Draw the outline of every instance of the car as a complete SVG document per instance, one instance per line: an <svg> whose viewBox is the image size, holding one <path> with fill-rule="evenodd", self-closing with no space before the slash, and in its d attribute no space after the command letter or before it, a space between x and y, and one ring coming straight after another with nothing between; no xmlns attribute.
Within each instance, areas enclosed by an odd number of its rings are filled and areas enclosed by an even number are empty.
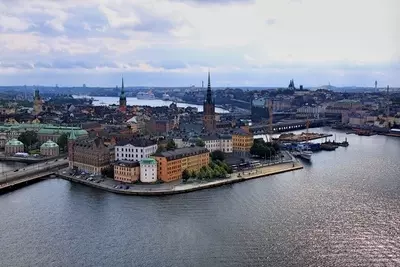
<svg viewBox="0 0 400 267"><path fill-rule="evenodd" d="M100 183L100 180L97 180L94 182L99 183Z"/></svg>
<svg viewBox="0 0 400 267"><path fill-rule="evenodd" d="M20 169L16 169L15 171L14 169L14 172L18 172L19 170Z"/></svg>
<svg viewBox="0 0 400 267"><path fill-rule="evenodd" d="M120 187L117 185L114 186L115 190L116 189Z"/></svg>

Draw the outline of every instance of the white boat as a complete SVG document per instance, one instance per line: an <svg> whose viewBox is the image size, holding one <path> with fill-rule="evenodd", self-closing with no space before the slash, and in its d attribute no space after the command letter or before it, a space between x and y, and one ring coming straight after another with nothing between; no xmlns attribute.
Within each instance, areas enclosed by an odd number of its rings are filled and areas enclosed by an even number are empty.
<svg viewBox="0 0 400 267"><path fill-rule="evenodd" d="M144 99L148 100L155 99L155 98L154 94L150 91L149 92L145 93L147 92L140 92L136 95L137 99Z"/></svg>
<svg viewBox="0 0 400 267"><path fill-rule="evenodd" d="M162 97L163 100L167 100L167 101L171 99L170 95L166 93L164 93Z"/></svg>
<svg viewBox="0 0 400 267"><path fill-rule="evenodd" d="M311 157L313 153L312 152L312 151L305 150L300 152L300 157L307 160L311 160Z"/></svg>

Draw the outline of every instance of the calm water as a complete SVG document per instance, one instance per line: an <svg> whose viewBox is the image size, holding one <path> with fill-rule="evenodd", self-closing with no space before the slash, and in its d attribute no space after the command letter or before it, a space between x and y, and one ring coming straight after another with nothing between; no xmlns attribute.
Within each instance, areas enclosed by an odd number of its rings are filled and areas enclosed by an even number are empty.
<svg viewBox="0 0 400 267"><path fill-rule="evenodd" d="M172 103L174 102L170 101L166 101L159 99L146 100L142 99L138 99L135 97L127 97L127 105L140 105L144 106L145 105L154 107L159 106L168 106ZM94 97L92 98L99 101L97 101L93 102L93 105L107 105L118 104L119 102L119 97ZM191 106L189 107L194 107L198 108L198 111L201 112L203 111L203 106L184 103L177 103L177 106L185 108ZM216 107L216 109L215 109L217 113L227 113L228 111L221 108ZM80 97L78 96L73 96L76 97ZM87 97L91 97L89 96L84 96Z"/></svg>
<svg viewBox="0 0 400 267"><path fill-rule="evenodd" d="M0 266L400 266L400 139L381 136L363 137L348 135L350 146L331 152L320 152L313 155L312 164L299 171L277 175L228 186L181 195L151 198L122 196L70 183L63 180L49 180L0 196ZM346 135L337 133L336 138L343 140Z"/></svg>

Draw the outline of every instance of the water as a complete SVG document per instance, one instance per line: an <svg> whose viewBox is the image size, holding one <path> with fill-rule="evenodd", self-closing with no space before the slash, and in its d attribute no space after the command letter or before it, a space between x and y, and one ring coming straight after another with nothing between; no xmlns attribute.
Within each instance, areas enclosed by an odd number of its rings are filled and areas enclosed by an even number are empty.
<svg viewBox="0 0 400 267"><path fill-rule="evenodd" d="M314 153L311 165L305 165L305 169L203 191L180 195L148 198L116 195L62 180L47 180L4 195L0 196L0 266L7 266L400 266L400 138L380 136L363 137L336 132L336 140L343 140L347 135L350 147L340 147L335 151ZM321 132L325 129L313 130Z"/></svg>
<svg viewBox="0 0 400 267"><path fill-rule="evenodd" d="M154 107L159 106L168 106L172 103L174 102L170 101L166 101L158 99L145 100L143 99L138 99L135 97L127 97L127 105L138 105L145 106L145 105ZM93 97L93 99L98 101L93 102L93 105L106 105L119 104L119 97ZM202 105L196 105L184 103L177 103L177 106L185 108L190 106L191 107L196 107L200 113L204 110ZM215 109L216 113L227 113L230 112L226 110L221 108L216 107ZM89 97L90 99L90 96L73 96L76 97Z"/></svg>

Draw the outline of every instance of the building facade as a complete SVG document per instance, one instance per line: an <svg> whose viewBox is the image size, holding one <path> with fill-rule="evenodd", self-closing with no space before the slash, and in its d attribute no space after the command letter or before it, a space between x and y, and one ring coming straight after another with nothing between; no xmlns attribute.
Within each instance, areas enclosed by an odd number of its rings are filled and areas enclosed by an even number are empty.
<svg viewBox="0 0 400 267"><path fill-rule="evenodd" d="M24 152L24 144L20 141L16 139L11 139L5 143L5 154L10 156L16 154L14 153Z"/></svg>
<svg viewBox="0 0 400 267"><path fill-rule="evenodd" d="M140 160L140 181L144 183L152 183L157 181L157 162L155 159L151 158L148 158Z"/></svg>
<svg viewBox="0 0 400 267"><path fill-rule="evenodd" d="M103 140L99 137L91 138L84 138L78 139L75 135L73 130L69 137L68 144L69 164L70 168L74 168L90 173L97 174L101 174L101 171L109 167L110 165L110 152L109 148L105 145Z"/></svg>
<svg viewBox="0 0 400 267"><path fill-rule="evenodd" d="M249 155L251 147L252 147L254 141L252 132L251 134L247 129L238 129L233 133L232 137L233 153L238 154L242 156L246 156Z"/></svg>
<svg viewBox="0 0 400 267"><path fill-rule="evenodd" d="M230 135L222 135L218 136L208 136L202 137L203 140L205 144L205 147L211 152L219 150L225 153L232 153L233 151L233 147L232 136Z"/></svg>
<svg viewBox="0 0 400 267"><path fill-rule="evenodd" d="M214 132L216 129L216 120L215 107L215 103L213 99L212 100L212 95L210 77L210 71L208 74L208 84L205 102L204 101L203 108L203 127L206 132Z"/></svg>
<svg viewBox="0 0 400 267"><path fill-rule="evenodd" d="M33 115L38 115L41 111L42 113L42 100L40 96L39 91L40 90L36 89L34 95L34 100L33 111Z"/></svg>
<svg viewBox="0 0 400 267"><path fill-rule="evenodd" d="M52 142L57 142L59 137L63 134L71 135L70 134L73 129L74 133L77 138L85 138L89 136L88 132L78 127L74 127L58 126L49 125L49 126L42 127L37 133L39 141L43 143L49 140L54 141Z"/></svg>
<svg viewBox="0 0 400 267"><path fill-rule="evenodd" d="M43 143L40 147L40 154L44 156L58 156L59 154L59 148L58 144L50 140L46 141L48 142Z"/></svg>
<svg viewBox="0 0 400 267"><path fill-rule="evenodd" d="M114 163L114 180L126 183L132 183L138 181L140 176L140 165L138 161L133 161L135 162L129 161L119 161Z"/></svg>
<svg viewBox="0 0 400 267"><path fill-rule="evenodd" d="M132 139L130 140L125 140L117 141L115 148L115 160L117 161L121 160L134 161L139 161L143 159L148 158L157 151L157 144L153 141L146 139Z"/></svg>
<svg viewBox="0 0 400 267"><path fill-rule="evenodd" d="M209 165L209 152L206 148L198 147L187 147L189 148L174 149L176 150L157 153L154 157L157 162L158 166L158 170L157 174L159 179L165 182L171 182L182 178L182 172L186 169L189 171L199 171L201 167Z"/></svg>

